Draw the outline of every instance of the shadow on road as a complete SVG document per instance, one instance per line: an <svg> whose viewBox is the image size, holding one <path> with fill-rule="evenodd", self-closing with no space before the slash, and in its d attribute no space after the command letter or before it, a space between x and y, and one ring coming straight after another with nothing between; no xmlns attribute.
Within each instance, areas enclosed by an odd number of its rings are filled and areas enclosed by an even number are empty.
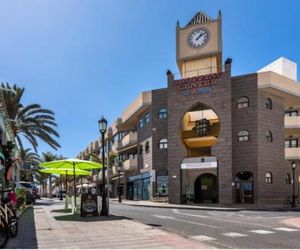
<svg viewBox="0 0 300 250"><path fill-rule="evenodd" d="M14 238L10 238L7 245L7 248L12 249L36 249L38 248L37 243L36 230L35 225L34 212L33 208L27 208L27 209L21 216L19 220L19 228L18 235Z"/></svg>
<svg viewBox="0 0 300 250"><path fill-rule="evenodd" d="M122 220L126 219L127 220L131 220L131 219L126 217L120 216L111 215L107 216L92 216L82 217L78 214L68 214L64 215L54 216L55 219L59 221L75 221L88 222L103 221Z"/></svg>
<svg viewBox="0 0 300 250"><path fill-rule="evenodd" d="M56 210L51 210L52 213L71 213L72 210L70 209L54 209Z"/></svg>

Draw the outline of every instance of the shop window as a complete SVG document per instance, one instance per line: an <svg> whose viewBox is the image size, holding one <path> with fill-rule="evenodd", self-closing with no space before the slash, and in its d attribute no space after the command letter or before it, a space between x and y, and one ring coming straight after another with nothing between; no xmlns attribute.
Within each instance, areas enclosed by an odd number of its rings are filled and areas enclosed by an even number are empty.
<svg viewBox="0 0 300 250"><path fill-rule="evenodd" d="M269 142L273 142L272 132L270 131L266 131L266 141Z"/></svg>
<svg viewBox="0 0 300 250"><path fill-rule="evenodd" d="M158 114L158 118L161 119L167 118L168 114L168 113L167 109L163 108L159 110Z"/></svg>
<svg viewBox="0 0 300 250"><path fill-rule="evenodd" d="M143 153L143 145L140 145L139 148L139 154L142 155Z"/></svg>
<svg viewBox="0 0 300 250"><path fill-rule="evenodd" d="M139 122L139 128L145 127L144 126L144 119L140 119Z"/></svg>
<svg viewBox="0 0 300 250"><path fill-rule="evenodd" d="M162 139L160 140L159 141L159 149L167 149L168 147L168 140L166 139Z"/></svg>
<svg viewBox="0 0 300 250"><path fill-rule="evenodd" d="M296 138L289 138L285 140L285 147L288 148L297 148L298 146L298 139Z"/></svg>
<svg viewBox="0 0 300 250"><path fill-rule="evenodd" d="M243 97L241 97L238 101L237 105L238 109L241 109L249 107L249 98L245 96Z"/></svg>
<svg viewBox="0 0 300 250"><path fill-rule="evenodd" d="M145 144L145 153L149 153L150 151L150 143L147 141Z"/></svg>
<svg viewBox="0 0 300 250"><path fill-rule="evenodd" d="M266 108L272 110L272 101L269 97L268 99L267 97L266 101L265 105L266 103Z"/></svg>
<svg viewBox="0 0 300 250"><path fill-rule="evenodd" d="M265 180L267 184L272 184L272 173L271 172L267 172L265 176Z"/></svg>
<svg viewBox="0 0 300 250"><path fill-rule="evenodd" d="M287 184L291 184L292 182L291 177L289 173L286 174L285 183Z"/></svg>
<svg viewBox="0 0 300 250"><path fill-rule="evenodd" d="M150 114L149 113L145 115L145 124L148 124L150 121Z"/></svg>
<svg viewBox="0 0 300 250"><path fill-rule="evenodd" d="M239 132L238 135L238 141L242 142L243 141L249 141L250 139L250 135L248 131L247 130L243 130Z"/></svg>

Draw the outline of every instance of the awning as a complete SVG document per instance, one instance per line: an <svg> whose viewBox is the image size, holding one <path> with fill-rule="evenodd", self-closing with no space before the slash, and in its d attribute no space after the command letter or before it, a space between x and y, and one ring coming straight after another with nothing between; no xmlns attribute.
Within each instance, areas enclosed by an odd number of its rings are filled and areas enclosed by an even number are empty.
<svg viewBox="0 0 300 250"><path fill-rule="evenodd" d="M189 157L191 158L186 158L182 161L181 165L181 169L216 169L217 167L217 158L215 157Z"/></svg>

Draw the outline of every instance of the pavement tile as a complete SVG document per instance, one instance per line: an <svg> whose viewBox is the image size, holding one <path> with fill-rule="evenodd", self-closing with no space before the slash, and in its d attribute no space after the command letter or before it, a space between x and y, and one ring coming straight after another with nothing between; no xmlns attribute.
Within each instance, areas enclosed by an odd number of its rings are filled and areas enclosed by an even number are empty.
<svg viewBox="0 0 300 250"><path fill-rule="evenodd" d="M20 221L20 235L11 241L11 246L27 246L31 248L39 248L44 249L48 248L71 249L84 249L88 248L97 249L122 249L126 248L131 249L139 249L143 248L156 249L183 248L208 248L208 246L196 241L182 237L178 235L169 233L165 231L130 220L125 219L115 220L113 215L107 218L99 217L91 218L83 218L65 213L50 212L54 210L63 208L63 203L58 202L54 204L45 206L39 206L37 211L24 217L23 222ZM26 228L31 222L31 228L22 231L22 228ZM27 237L30 232L34 237Z"/></svg>

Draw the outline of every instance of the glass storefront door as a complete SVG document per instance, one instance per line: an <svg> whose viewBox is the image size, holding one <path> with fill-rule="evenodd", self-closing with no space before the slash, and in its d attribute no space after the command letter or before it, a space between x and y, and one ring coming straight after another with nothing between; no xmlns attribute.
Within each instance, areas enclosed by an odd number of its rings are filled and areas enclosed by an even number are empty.
<svg viewBox="0 0 300 250"><path fill-rule="evenodd" d="M236 175L235 182L235 201L236 203L247 204L251 203L250 204L254 202L254 198L253 181L253 174L250 172L244 171L246 172L241 172Z"/></svg>
<svg viewBox="0 0 300 250"><path fill-rule="evenodd" d="M149 173L145 173L143 174L131 177L132 178L131 180L127 182L127 197L128 199L137 200L149 200L151 195L150 194L152 189L151 188L151 177Z"/></svg>

